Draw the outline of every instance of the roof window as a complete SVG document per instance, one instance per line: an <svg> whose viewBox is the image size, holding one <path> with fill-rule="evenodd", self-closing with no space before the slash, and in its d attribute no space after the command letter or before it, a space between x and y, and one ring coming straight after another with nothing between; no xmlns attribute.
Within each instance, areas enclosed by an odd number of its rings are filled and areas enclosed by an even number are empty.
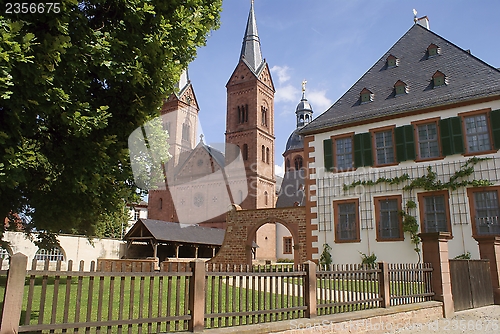
<svg viewBox="0 0 500 334"><path fill-rule="evenodd" d="M400 80L398 80L395 84L394 86L395 96L403 95L408 93L408 89L407 84Z"/></svg>
<svg viewBox="0 0 500 334"><path fill-rule="evenodd" d="M387 68L393 68L398 66L399 64L399 59L394 56L392 54L388 56L386 60Z"/></svg>
<svg viewBox="0 0 500 334"><path fill-rule="evenodd" d="M427 50L427 54L428 58L430 58L436 56L440 54L440 48L436 45L432 43L428 46Z"/></svg>
<svg viewBox="0 0 500 334"><path fill-rule="evenodd" d="M366 88L364 88L360 93L360 101L361 103L365 103L372 102L373 100L374 95L371 91Z"/></svg>
<svg viewBox="0 0 500 334"><path fill-rule="evenodd" d="M441 72L439 71L440 70L436 71L432 77L433 81L433 86L434 88L447 85L448 84L446 76Z"/></svg>

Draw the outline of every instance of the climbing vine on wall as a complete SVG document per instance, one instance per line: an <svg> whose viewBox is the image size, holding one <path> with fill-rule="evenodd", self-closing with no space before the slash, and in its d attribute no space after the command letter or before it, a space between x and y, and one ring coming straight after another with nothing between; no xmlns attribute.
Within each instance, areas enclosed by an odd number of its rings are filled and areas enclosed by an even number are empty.
<svg viewBox="0 0 500 334"><path fill-rule="evenodd" d="M368 180L362 180L355 181L350 184L343 184L343 190L347 191L358 186L373 186L382 183L386 183L390 185L398 185L404 182L409 182L401 190L410 192L410 198L411 194L414 189L423 189L427 191L446 190L444 189L455 190L461 187L482 187L494 184L488 180L481 179L479 180L467 180L466 178L474 173L474 169L475 165L482 161L489 160L492 158L482 158L474 157L467 160L450 178L447 183L438 180L438 176L431 166L427 166L427 174L413 179L406 173L398 177L390 178L380 177L376 181ZM403 210L399 211L402 218L403 231L409 233L411 242L415 245L414 251L418 253L420 263L420 238L418 234L419 225L415 216L416 202L412 200L408 200Z"/></svg>

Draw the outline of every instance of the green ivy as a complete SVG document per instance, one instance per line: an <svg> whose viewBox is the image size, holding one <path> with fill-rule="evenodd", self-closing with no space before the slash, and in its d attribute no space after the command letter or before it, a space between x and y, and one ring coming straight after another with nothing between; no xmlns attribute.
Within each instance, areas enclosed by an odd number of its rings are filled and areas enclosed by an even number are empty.
<svg viewBox="0 0 500 334"><path fill-rule="evenodd" d="M455 259L470 260L471 258L471 254L468 250L466 253L459 255L453 258Z"/></svg>
<svg viewBox="0 0 500 334"><path fill-rule="evenodd" d="M332 258L330 252L332 248L328 245L330 244L325 243L323 246L323 250L321 255L320 258L320 265L325 266L329 266L332 262Z"/></svg>
<svg viewBox="0 0 500 334"><path fill-rule="evenodd" d="M377 257L373 252L371 255L367 255L361 252L359 252L362 258L362 265L366 265L372 268L374 268L376 264L377 258Z"/></svg>

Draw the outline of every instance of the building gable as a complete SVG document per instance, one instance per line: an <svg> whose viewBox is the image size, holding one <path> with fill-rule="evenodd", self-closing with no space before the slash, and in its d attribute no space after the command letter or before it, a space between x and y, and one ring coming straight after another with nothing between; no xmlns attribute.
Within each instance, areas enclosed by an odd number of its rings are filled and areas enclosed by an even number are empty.
<svg viewBox="0 0 500 334"><path fill-rule="evenodd" d="M500 98L500 71L424 27L416 24L383 55L336 103L302 130L302 134L321 132L328 129L338 128L387 117L396 117L401 114L438 106L451 105L458 103L489 97ZM433 76L438 71L446 74L447 84L434 89ZM367 86L373 94L373 100L369 103L360 103L359 93ZM406 94L395 94L395 86L396 82L404 82L406 86ZM398 58L398 67L387 67L387 58L391 55ZM431 57L428 53L428 48L431 43L439 47L439 53Z"/></svg>

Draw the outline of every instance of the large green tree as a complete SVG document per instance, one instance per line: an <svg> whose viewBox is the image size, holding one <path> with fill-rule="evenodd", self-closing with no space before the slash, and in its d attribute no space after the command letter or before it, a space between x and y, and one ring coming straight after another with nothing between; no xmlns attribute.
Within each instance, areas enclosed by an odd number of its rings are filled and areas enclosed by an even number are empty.
<svg viewBox="0 0 500 334"><path fill-rule="evenodd" d="M133 200L137 190L133 181L126 138L138 127L157 116L162 102L173 90L181 72L195 57L197 48L205 44L208 33L218 27L222 0L60 0L60 12L40 13L6 13L3 7L0 20L0 218L16 212L31 217L25 231L43 231L42 239L51 240L54 233L71 232L95 235L99 222L104 215L108 217L123 209L124 201Z"/></svg>

